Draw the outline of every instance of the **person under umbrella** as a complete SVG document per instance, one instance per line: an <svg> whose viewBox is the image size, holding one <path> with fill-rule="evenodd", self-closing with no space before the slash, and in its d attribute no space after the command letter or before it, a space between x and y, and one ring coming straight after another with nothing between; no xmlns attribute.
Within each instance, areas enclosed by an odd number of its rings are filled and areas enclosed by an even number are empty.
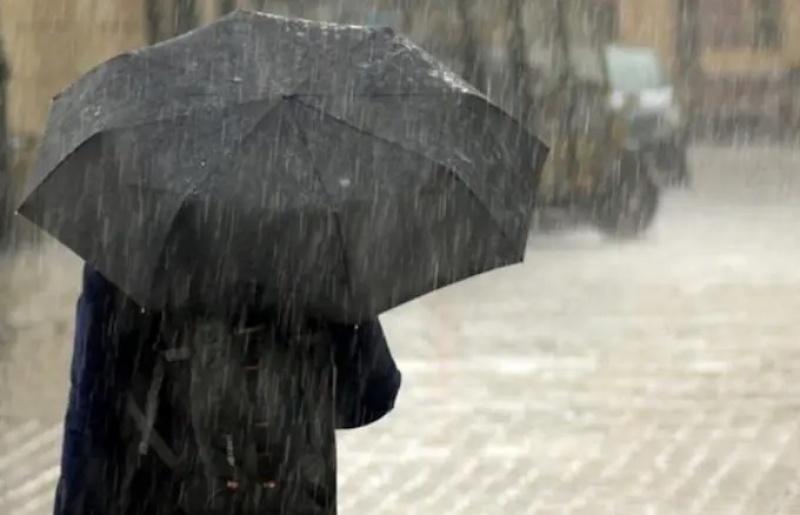
<svg viewBox="0 0 800 515"><path fill-rule="evenodd" d="M489 100L418 47L387 29L338 25L238 11L213 24L160 44L115 58L85 75L55 100L22 212L89 262L76 347L88 350L93 339L102 352L77 352L72 403L77 451L74 461L103 487L64 479L61 498L94 503L99 513L134 513L144 499L156 499L144 513L335 513L335 453L333 427L362 424L390 409L400 381L376 319L381 312L443 286L524 259L533 201L547 147ZM111 442L114 459L79 447L86 442ZM171 470L167 483L146 464L155 456ZM125 413L121 425L117 418L91 417L91 413Z"/></svg>
<svg viewBox="0 0 800 515"><path fill-rule="evenodd" d="M185 486L188 470L177 470L175 458L163 459L190 423L177 417L186 404L172 397L160 403L150 440L158 442L151 453L139 455L140 430L130 423L129 394L135 386L149 388L152 378L141 382L138 375L147 373L162 356L160 345L152 344L163 340L166 313L143 311L90 265L84 268L82 292L78 302L69 401L66 417L61 477L56 494L55 514L171 514L187 502L206 503L205 494L188 500ZM308 404L311 408L328 407L324 400L331 397L335 387L335 423L337 428L357 428L378 420L392 409L401 383L401 376L390 353L379 322L370 321L359 325L327 324L322 331L330 346L319 355L307 354L301 358L316 358L305 366L322 366L323 373L304 378L309 381L326 381ZM335 467L324 463L315 470L290 478L296 491L276 504L292 502L282 513L335 513ZM323 451L299 456L292 465L306 461L318 465L319 458L334 460L330 416L305 422L330 425L317 443L324 446ZM240 485L226 483L219 499L225 503L218 513L231 513ZM285 490L284 480L288 473L262 477L261 490ZM250 319L235 321L249 327L274 325L263 313L242 313ZM257 511L257 504L248 511L240 505L241 513L279 513L275 511ZM208 513L205 508L190 505L188 513ZM332 361L336 371L334 380L325 364ZM180 377L173 377L171 387L180 386Z"/></svg>

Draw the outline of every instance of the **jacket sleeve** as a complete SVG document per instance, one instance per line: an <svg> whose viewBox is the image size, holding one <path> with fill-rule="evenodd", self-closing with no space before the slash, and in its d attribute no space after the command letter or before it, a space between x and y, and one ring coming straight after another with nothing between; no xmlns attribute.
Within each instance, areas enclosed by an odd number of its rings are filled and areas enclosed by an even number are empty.
<svg viewBox="0 0 800 515"><path fill-rule="evenodd" d="M375 422L392 410L401 384L401 374L396 365L390 351L380 323L376 320L354 326L339 326L334 329L335 341L337 427L341 429L357 428Z"/></svg>
<svg viewBox="0 0 800 515"><path fill-rule="evenodd" d="M78 299L67 411L65 419L60 478L57 490L54 514L59 515L75 514L90 515L106 513L104 492L111 490L111 485L104 482L115 480L115 463L118 458L117 454L122 447L120 440L120 421L123 413L122 394L125 390L126 383L137 357L137 326L142 328L140 315L135 307L123 298L116 288L96 271L86 265L83 274L82 291Z"/></svg>

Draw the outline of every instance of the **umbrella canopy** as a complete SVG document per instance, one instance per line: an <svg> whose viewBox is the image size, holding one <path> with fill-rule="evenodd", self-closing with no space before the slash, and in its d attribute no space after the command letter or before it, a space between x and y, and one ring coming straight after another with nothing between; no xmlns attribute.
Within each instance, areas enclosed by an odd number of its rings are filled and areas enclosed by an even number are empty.
<svg viewBox="0 0 800 515"><path fill-rule="evenodd" d="M39 158L20 212L79 254L142 306L151 308L191 301L213 306L228 300L239 291L254 291L274 303L292 305L338 321L359 321L442 286L523 259L535 191L546 148L513 119L415 45L387 29L321 23L238 10L212 24L166 42L117 57L87 73L54 100Z"/></svg>

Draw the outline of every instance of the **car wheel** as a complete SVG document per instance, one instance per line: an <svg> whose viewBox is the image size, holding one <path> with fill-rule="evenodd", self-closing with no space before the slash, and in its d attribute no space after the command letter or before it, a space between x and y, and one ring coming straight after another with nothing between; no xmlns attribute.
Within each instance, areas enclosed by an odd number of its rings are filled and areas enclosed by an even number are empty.
<svg viewBox="0 0 800 515"><path fill-rule="evenodd" d="M638 236L648 229L655 217L658 207L660 195L660 190L648 173L646 161L633 154L626 154L621 157L617 164L618 170L615 170L613 183L610 188L610 193L597 214L597 225L607 235L618 238L630 238Z"/></svg>
<svg viewBox="0 0 800 515"><path fill-rule="evenodd" d="M688 151L685 145L678 148L678 154L677 181L677 185L686 188L691 187L691 178L688 160Z"/></svg>

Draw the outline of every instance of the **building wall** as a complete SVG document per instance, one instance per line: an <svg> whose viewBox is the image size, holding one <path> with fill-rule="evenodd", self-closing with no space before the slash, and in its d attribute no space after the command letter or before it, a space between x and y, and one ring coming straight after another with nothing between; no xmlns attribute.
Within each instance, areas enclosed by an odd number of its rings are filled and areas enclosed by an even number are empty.
<svg viewBox="0 0 800 515"><path fill-rule="evenodd" d="M145 0L3 0L0 6L0 30L4 39L12 76L9 86L9 121L12 134L38 134L45 124L50 98L91 67L121 52L144 45L147 38ZM623 43L647 45L657 49L668 66L674 67L677 29L677 0L618 0L618 37ZM785 18L783 51L777 52L759 52L748 48L704 50L700 59L704 71L713 75L720 74L777 70L800 65L800 0L784 0ZM206 24L218 16L224 2L220 0L196 0L199 22ZM287 0L233 0L232 4L239 7L256 8L286 12ZM175 0L157 0L162 8Z"/></svg>
<svg viewBox="0 0 800 515"><path fill-rule="evenodd" d="M800 3L796 0L783 0L783 42L781 50L771 51L762 51L754 49L751 45L745 45L720 48L703 47L699 59L702 70L709 75L734 75L744 73L759 73L780 72L788 67L800 65ZM674 69L677 44L676 36L679 24L677 0L618 0L619 40L627 44L640 44L656 48L669 66ZM746 9L745 16L750 16Z"/></svg>
<svg viewBox="0 0 800 515"><path fill-rule="evenodd" d="M8 89L9 99L8 117L11 133L17 136L29 135L34 137L40 134L46 122L51 98L91 68L116 55L145 45L148 41L147 0L1 0L0 5L0 29L12 74ZM222 0L194 0L198 22L203 25L217 18L226 2ZM252 8L263 7L280 12L287 11L287 0L232 0L233 7ZM159 8L161 18L169 18L175 0L150 0Z"/></svg>
<svg viewBox="0 0 800 515"><path fill-rule="evenodd" d="M796 0L784 0L784 7L786 14L786 26L784 32L784 36L786 43L785 49L786 57L794 67L800 66L800 3Z"/></svg>
<svg viewBox="0 0 800 515"><path fill-rule="evenodd" d="M677 20L677 6L675 0L618 0L618 39L624 44L648 46L656 49L667 66L672 69L675 65L676 51L677 44L675 35L678 29Z"/></svg>
<svg viewBox="0 0 800 515"><path fill-rule="evenodd" d="M3 0L0 15L0 25L12 74L8 92L9 97L8 114L11 133L17 135L38 135L44 127L51 98L93 66L124 51L144 45L144 12L141 0Z"/></svg>
<svg viewBox="0 0 800 515"><path fill-rule="evenodd" d="M797 64L800 56L800 6L796 0L783 0L783 9L782 44L780 48L775 50L761 50L754 48L751 43L731 48L705 48L701 57L702 70L709 76L737 76L745 74L758 75L780 74L788 68ZM752 21L752 12L745 12L745 22Z"/></svg>

